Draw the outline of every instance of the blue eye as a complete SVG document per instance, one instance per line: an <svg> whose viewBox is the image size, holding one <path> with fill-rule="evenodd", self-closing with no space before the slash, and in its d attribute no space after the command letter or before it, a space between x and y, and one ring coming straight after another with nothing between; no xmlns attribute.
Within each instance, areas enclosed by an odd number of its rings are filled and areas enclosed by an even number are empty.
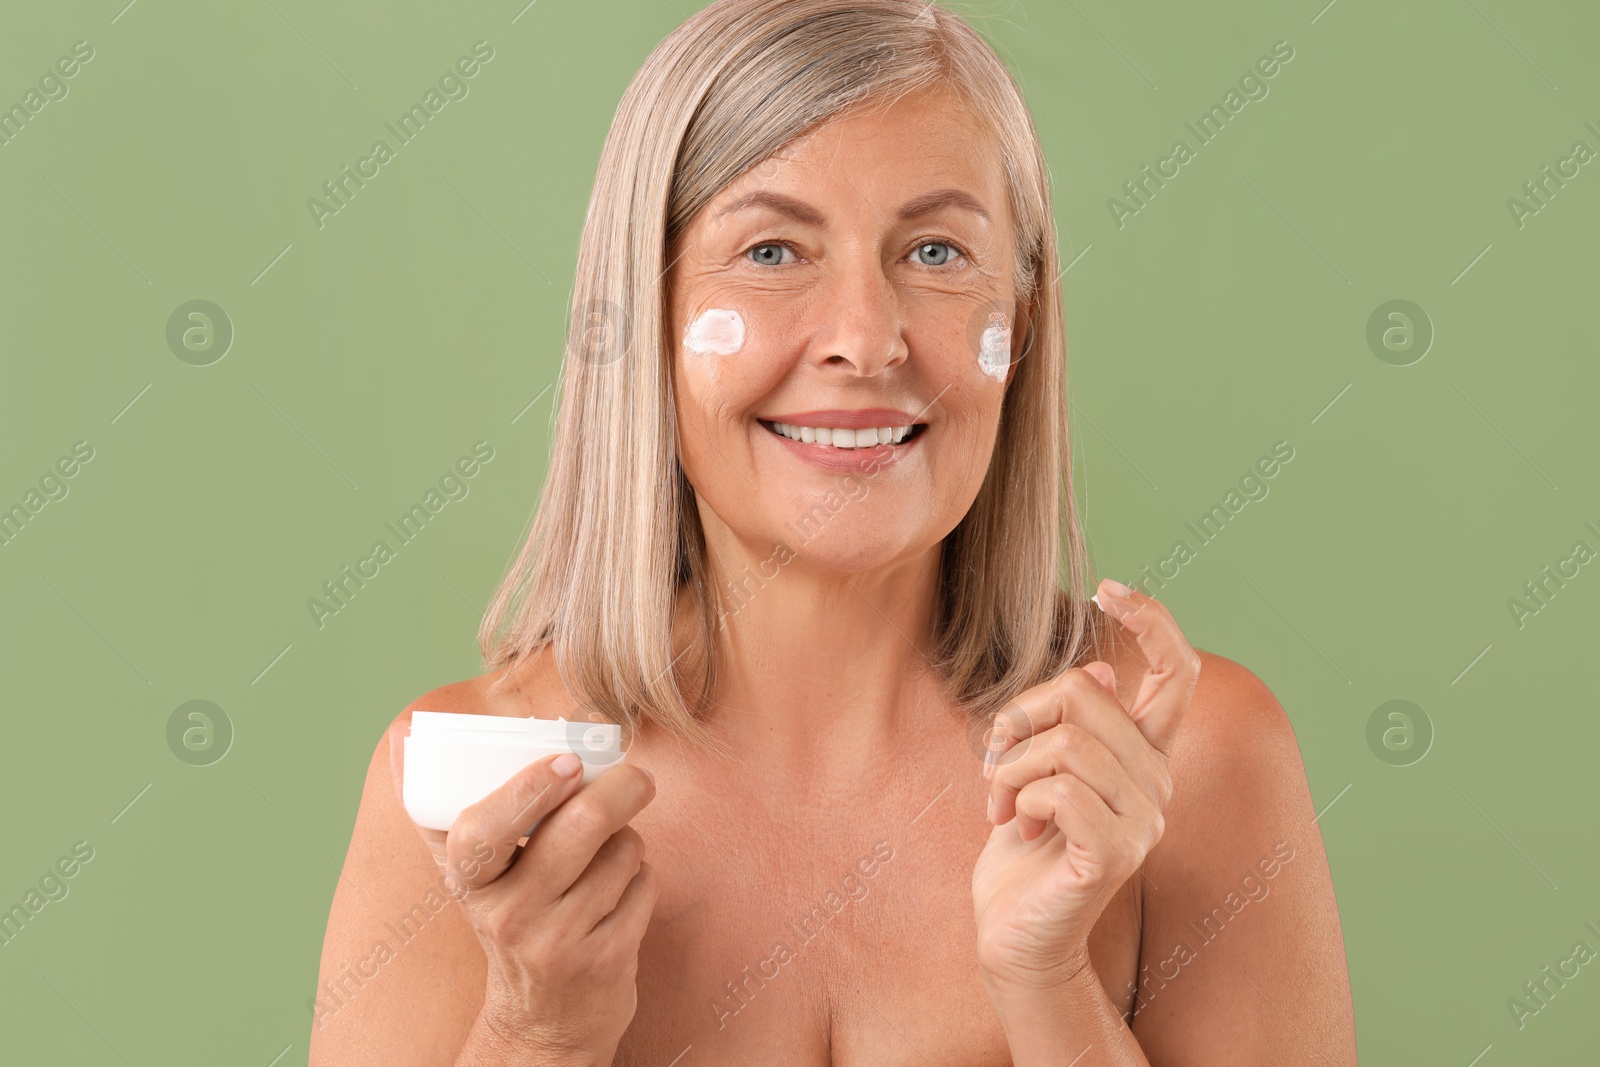
<svg viewBox="0 0 1600 1067"><path fill-rule="evenodd" d="M792 258L793 252L784 244L773 242L754 245L749 251L750 258L753 262L763 265L784 265L783 254L787 252Z"/></svg>
<svg viewBox="0 0 1600 1067"><path fill-rule="evenodd" d="M928 241L921 244L913 253L922 265L932 267L948 266L965 253L952 243L943 241ZM751 247L747 253L751 261L760 265L777 266L795 262L794 251L782 242L765 242Z"/></svg>
<svg viewBox="0 0 1600 1067"><path fill-rule="evenodd" d="M935 267L948 265L957 256L962 254L952 243L940 241L930 241L920 244L913 255L920 257L931 250L932 261L925 259L919 259L922 265Z"/></svg>

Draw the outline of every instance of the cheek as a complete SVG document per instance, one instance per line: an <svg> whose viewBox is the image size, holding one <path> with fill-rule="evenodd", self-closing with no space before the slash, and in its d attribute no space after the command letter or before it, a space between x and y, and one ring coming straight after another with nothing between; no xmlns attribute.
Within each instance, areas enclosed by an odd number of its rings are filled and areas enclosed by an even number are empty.
<svg viewBox="0 0 1600 1067"><path fill-rule="evenodd" d="M681 356L684 369L694 390L709 400L733 387L746 337L745 321L736 309L710 308L701 313L686 328L681 339Z"/></svg>
<svg viewBox="0 0 1600 1067"><path fill-rule="evenodd" d="M713 364L718 360L737 354L745 344L745 323L738 310L711 308L701 313L686 329L682 342L688 358L692 362L697 360Z"/></svg>
<svg viewBox="0 0 1600 1067"><path fill-rule="evenodd" d="M755 403L779 384L790 365L783 352L772 350L773 338L785 337L785 330L775 327L772 316L760 311L709 308L694 319L682 332L677 360L689 393L705 411L724 417Z"/></svg>
<svg viewBox="0 0 1600 1067"><path fill-rule="evenodd" d="M998 383L1005 382L1011 356L1011 332L1003 317L997 313L981 334L977 354L977 364L980 371L988 378Z"/></svg>

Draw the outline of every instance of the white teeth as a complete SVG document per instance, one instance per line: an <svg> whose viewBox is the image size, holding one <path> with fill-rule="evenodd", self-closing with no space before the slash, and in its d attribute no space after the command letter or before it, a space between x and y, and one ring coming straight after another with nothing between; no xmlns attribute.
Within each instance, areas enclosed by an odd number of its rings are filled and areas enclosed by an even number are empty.
<svg viewBox="0 0 1600 1067"><path fill-rule="evenodd" d="M776 422L770 424L777 433L788 438L806 443L816 443L844 449L850 449L898 443L905 439L912 430L912 426L867 428L860 429L798 426Z"/></svg>

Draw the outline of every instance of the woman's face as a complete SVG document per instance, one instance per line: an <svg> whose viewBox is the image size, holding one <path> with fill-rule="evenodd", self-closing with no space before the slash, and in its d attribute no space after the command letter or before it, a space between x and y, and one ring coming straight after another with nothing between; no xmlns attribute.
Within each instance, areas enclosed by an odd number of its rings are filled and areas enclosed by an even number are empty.
<svg viewBox="0 0 1600 1067"><path fill-rule="evenodd" d="M699 213L669 252L670 323L680 455L713 544L731 531L757 559L768 558L777 544L812 562L850 571L892 563L932 547L957 525L979 490L992 452L1004 393L1026 330L1014 294L1013 231L996 138L948 96L924 93L828 122L749 170ZM889 442L866 444L861 433L833 434L889 427Z"/></svg>

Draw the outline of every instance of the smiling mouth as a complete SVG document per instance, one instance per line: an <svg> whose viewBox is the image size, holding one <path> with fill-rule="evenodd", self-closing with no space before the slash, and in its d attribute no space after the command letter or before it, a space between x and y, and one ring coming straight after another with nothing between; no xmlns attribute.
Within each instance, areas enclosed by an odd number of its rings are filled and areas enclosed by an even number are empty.
<svg viewBox="0 0 1600 1067"><path fill-rule="evenodd" d="M820 445L841 450L851 450L885 445L902 446L919 436L927 429L927 423L914 423L908 426L890 426L860 429L800 426L762 419L756 420L770 432L796 442Z"/></svg>

